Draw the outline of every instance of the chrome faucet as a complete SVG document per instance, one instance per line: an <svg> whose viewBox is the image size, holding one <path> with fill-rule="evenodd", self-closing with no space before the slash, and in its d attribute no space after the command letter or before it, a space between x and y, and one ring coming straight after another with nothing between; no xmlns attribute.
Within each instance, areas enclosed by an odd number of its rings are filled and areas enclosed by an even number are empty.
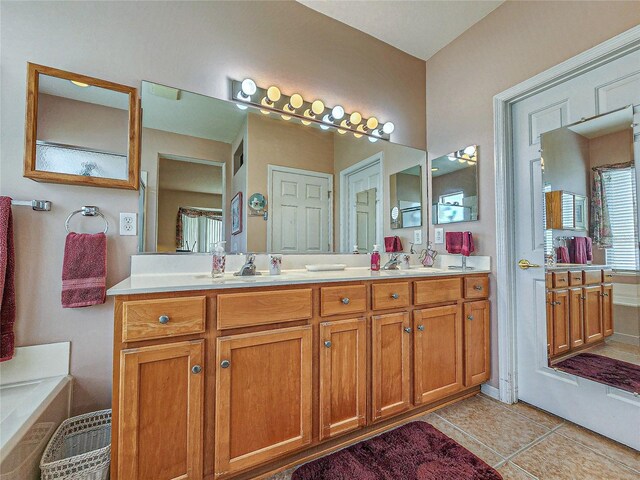
<svg viewBox="0 0 640 480"><path fill-rule="evenodd" d="M235 276L249 276L260 275L260 272L256 272L255 259L255 254L249 252L246 257L245 263L238 272L234 273Z"/></svg>
<svg viewBox="0 0 640 480"><path fill-rule="evenodd" d="M397 270L400 263L400 254L398 253L393 253L390 255L390 259L386 262L382 268L384 270Z"/></svg>

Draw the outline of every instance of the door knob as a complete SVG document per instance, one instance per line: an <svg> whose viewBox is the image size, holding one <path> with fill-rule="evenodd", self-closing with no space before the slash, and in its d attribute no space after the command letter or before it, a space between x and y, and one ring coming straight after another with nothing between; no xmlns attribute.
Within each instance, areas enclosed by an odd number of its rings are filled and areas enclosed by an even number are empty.
<svg viewBox="0 0 640 480"><path fill-rule="evenodd" d="M199 365L194 365L191 370L193 372L191 373L197 374L201 373L202 369L203 368Z"/></svg>
<svg viewBox="0 0 640 480"><path fill-rule="evenodd" d="M348 305L350 303L350 299L347 297L343 298L341 300L344 305Z"/></svg>
<svg viewBox="0 0 640 480"><path fill-rule="evenodd" d="M167 324L169 321L169 316L167 315L161 315L158 320L159 320L159 323L163 324Z"/></svg>
<svg viewBox="0 0 640 480"><path fill-rule="evenodd" d="M539 268L540 266L541 265L531 263L527 260L525 259L521 259L518 263L518 267L521 269L525 270L531 268Z"/></svg>

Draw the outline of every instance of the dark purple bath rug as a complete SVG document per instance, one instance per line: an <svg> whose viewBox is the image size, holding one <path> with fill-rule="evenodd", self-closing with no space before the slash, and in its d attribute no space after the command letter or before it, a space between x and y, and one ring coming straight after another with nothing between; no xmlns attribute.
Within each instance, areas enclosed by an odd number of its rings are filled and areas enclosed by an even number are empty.
<svg viewBox="0 0 640 480"><path fill-rule="evenodd" d="M292 476L292 480L502 480L501 475L482 460L428 423L416 421L380 435L304 465L297 469Z"/></svg>
<svg viewBox="0 0 640 480"><path fill-rule="evenodd" d="M553 366L567 373L590 379L594 381L635 393L640 393L640 366L608 357L589 353L581 353L556 364Z"/></svg>

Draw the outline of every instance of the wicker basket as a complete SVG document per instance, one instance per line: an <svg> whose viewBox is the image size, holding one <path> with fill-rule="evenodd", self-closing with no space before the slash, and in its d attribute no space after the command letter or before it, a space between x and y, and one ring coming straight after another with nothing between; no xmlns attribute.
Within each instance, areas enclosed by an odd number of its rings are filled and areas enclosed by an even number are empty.
<svg viewBox="0 0 640 480"><path fill-rule="evenodd" d="M109 409L73 417L64 421L53 435L46 448L40 463L41 475L41 480L105 480L109 479L111 428L111 410Z"/></svg>

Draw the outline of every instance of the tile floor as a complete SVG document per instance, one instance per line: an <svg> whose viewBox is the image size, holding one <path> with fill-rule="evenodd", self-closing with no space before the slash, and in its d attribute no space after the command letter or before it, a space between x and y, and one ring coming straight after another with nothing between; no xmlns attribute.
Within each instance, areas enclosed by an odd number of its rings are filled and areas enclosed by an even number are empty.
<svg viewBox="0 0 640 480"><path fill-rule="evenodd" d="M418 418L431 424L498 470L505 480L628 480L640 480L640 452L625 446L550 414L521 402L513 405L505 405L481 394ZM274 476L269 480L290 480L292 469Z"/></svg>
<svg viewBox="0 0 640 480"><path fill-rule="evenodd" d="M637 365L640 365L640 346L627 344L610 340L607 340L605 343L586 350L590 353L597 354L605 356Z"/></svg>

